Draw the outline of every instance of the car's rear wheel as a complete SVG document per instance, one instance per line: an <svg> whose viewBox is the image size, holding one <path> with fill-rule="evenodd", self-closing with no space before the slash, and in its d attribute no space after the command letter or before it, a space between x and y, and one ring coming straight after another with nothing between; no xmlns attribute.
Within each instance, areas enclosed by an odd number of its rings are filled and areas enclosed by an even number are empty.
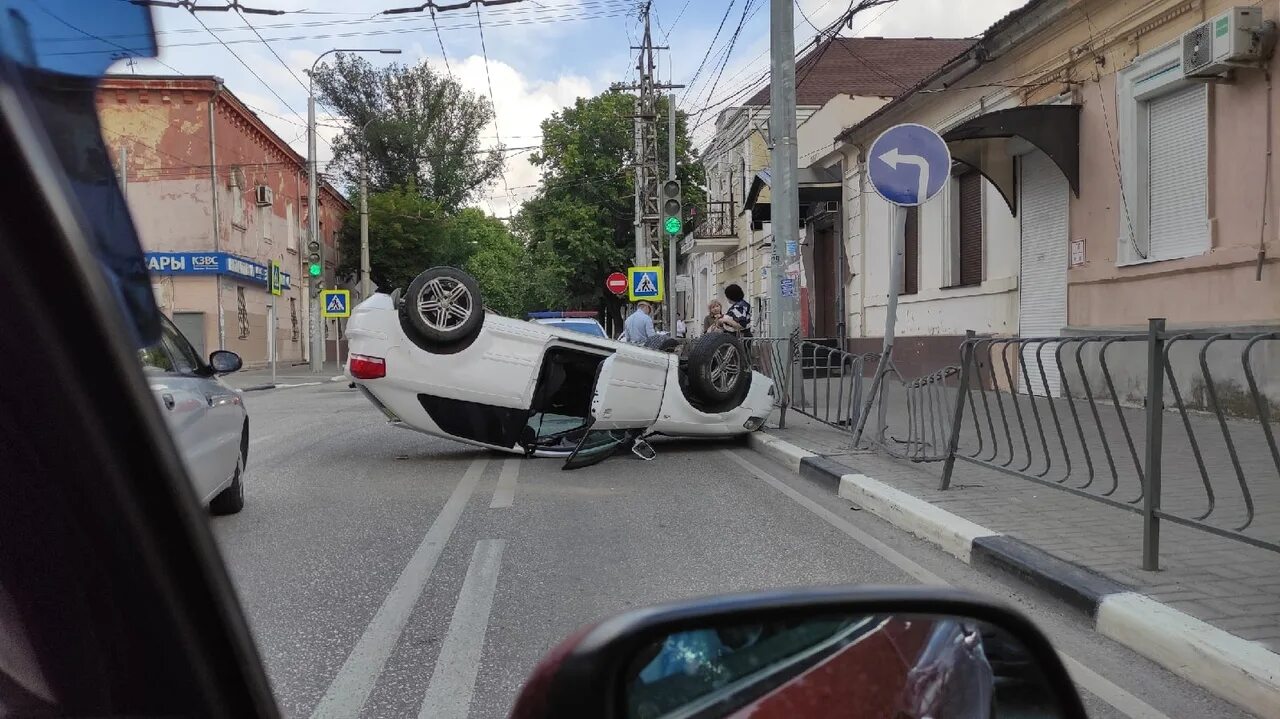
<svg viewBox="0 0 1280 719"><path fill-rule="evenodd" d="M690 351L687 369L690 386L698 398L717 411L725 411L740 404L750 385L751 371L744 345L734 336L727 333L708 333L699 338Z"/></svg>
<svg viewBox="0 0 1280 719"><path fill-rule="evenodd" d="M231 484L214 497L211 501L209 507L211 513L215 515L229 515L239 513L243 508L245 503L243 477L246 459L243 444L238 456L233 479Z"/></svg>
<svg viewBox="0 0 1280 719"><path fill-rule="evenodd" d="M674 351L679 345L679 341L669 335L663 334L658 334L647 339L643 345L647 348L667 352Z"/></svg>
<svg viewBox="0 0 1280 719"><path fill-rule="evenodd" d="M399 306L400 322L408 338L421 348L434 353L450 353L459 351L469 345L479 333L484 321L485 314L478 282L463 270L451 267L433 267L419 274L409 286Z"/></svg>

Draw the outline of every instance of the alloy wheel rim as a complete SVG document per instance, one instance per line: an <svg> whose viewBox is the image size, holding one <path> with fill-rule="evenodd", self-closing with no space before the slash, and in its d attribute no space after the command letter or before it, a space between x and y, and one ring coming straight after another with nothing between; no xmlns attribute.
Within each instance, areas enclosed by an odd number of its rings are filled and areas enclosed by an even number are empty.
<svg viewBox="0 0 1280 719"><path fill-rule="evenodd" d="M735 346L730 344L720 347L713 353L709 365L710 370L709 377L712 385L718 392L727 392L736 382L741 370L740 354Z"/></svg>
<svg viewBox="0 0 1280 719"><path fill-rule="evenodd" d="M448 277L441 277L430 280L426 283L419 295L417 304L419 315L428 326L438 331L447 332L455 331L466 323L473 311L471 293L461 281Z"/></svg>

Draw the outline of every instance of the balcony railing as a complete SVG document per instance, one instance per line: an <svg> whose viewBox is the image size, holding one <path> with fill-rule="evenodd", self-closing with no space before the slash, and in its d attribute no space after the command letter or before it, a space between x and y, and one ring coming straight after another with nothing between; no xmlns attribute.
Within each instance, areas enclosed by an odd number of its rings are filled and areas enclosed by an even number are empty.
<svg viewBox="0 0 1280 719"><path fill-rule="evenodd" d="M693 234L695 239L736 238L737 234L735 221L736 217L734 200L708 202L705 207L703 214L694 218L695 225Z"/></svg>

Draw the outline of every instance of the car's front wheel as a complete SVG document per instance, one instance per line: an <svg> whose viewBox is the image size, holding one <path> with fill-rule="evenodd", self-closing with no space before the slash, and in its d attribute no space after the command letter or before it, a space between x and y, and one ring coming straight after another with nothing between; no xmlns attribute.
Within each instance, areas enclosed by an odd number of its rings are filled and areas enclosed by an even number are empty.
<svg viewBox="0 0 1280 719"><path fill-rule="evenodd" d="M751 379L751 368L744 346L734 335L726 333L707 333L698 339L690 351L687 368L688 379L692 389L698 398L717 411L726 411L740 404L749 387Z"/></svg>
<svg viewBox="0 0 1280 719"><path fill-rule="evenodd" d="M673 351L679 347L679 341L667 334L658 334L650 337L645 341L644 346L647 348L667 352Z"/></svg>
<svg viewBox="0 0 1280 719"><path fill-rule="evenodd" d="M246 460L244 448L242 442L242 448L238 456L232 483L215 496L211 501L209 507L211 513L215 515L229 515L239 513L243 508L245 502L243 476L245 469Z"/></svg>
<svg viewBox="0 0 1280 719"><path fill-rule="evenodd" d="M419 274L409 286L399 306L399 314L401 325L409 339L422 349L436 353L451 353L465 348L479 334L485 314L479 287L475 279L463 270L451 267L433 267Z"/></svg>

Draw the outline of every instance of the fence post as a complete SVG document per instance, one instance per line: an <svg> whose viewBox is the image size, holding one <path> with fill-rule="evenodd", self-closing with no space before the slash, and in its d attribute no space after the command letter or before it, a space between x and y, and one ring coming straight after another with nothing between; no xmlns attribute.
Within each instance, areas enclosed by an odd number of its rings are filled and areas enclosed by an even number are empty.
<svg viewBox="0 0 1280 719"><path fill-rule="evenodd" d="M948 489L955 464L955 460L963 416L964 404L968 394L970 372L974 355L974 350L972 342L976 335L975 330L967 330L962 348L960 380L947 452L939 490L944 491Z"/></svg>
<svg viewBox="0 0 1280 719"><path fill-rule="evenodd" d="M1147 347L1148 351L1148 393L1146 407L1147 415L1146 420L1147 428L1145 452L1145 479L1143 515L1143 570L1157 571L1159 566L1160 523L1161 475L1163 416L1165 318L1151 318L1149 322Z"/></svg>

